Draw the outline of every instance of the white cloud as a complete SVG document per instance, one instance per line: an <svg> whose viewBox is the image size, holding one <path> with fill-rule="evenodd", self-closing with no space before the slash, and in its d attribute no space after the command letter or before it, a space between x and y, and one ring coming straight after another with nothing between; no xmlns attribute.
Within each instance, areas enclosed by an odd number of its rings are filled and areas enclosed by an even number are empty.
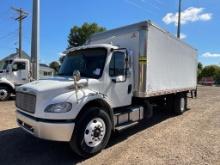
<svg viewBox="0 0 220 165"><path fill-rule="evenodd" d="M190 22L203 21L207 21L212 19L212 15L214 14L210 13L204 13L204 8L203 8L190 7L185 10L181 12L181 24L186 24ZM177 25L178 21L178 13L167 13L163 18L162 20L167 24L175 23L173 24Z"/></svg>
<svg viewBox="0 0 220 165"><path fill-rule="evenodd" d="M203 54L202 55L202 56L207 58L212 57L213 58L220 57L220 53L215 53L207 52Z"/></svg>
<svg viewBox="0 0 220 165"><path fill-rule="evenodd" d="M185 34L181 33L180 35L180 39L185 39L187 36Z"/></svg>

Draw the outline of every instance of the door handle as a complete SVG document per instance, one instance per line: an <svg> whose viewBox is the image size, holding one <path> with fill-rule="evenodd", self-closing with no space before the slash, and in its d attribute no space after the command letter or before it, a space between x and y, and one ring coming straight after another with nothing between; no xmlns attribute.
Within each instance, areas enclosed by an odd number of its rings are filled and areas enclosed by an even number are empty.
<svg viewBox="0 0 220 165"><path fill-rule="evenodd" d="M130 94L132 90L132 84L129 84L128 87L128 94Z"/></svg>

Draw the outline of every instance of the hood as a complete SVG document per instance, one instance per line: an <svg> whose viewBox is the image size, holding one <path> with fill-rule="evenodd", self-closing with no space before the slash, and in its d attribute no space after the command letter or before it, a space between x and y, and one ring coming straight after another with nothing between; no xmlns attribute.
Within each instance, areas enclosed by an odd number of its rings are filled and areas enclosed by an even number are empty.
<svg viewBox="0 0 220 165"><path fill-rule="evenodd" d="M91 79L87 79L83 78L79 81L76 83L80 86L81 86L77 93L75 89L74 88L74 82L72 78L60 77L55 77L53 78L46 79L44 80L40 80L29 83L28 83L17 88L17 92L28 93L26 94L35 95L36 97L36 108L34 116L36 117L43 118L56 118L60 119L60 117L64 119L68 118L66 115L66 113L60 114L42 113L48 105L53 104L64 102L68 102L72 103L73 110L74 109L76 109L82 105L77 103L79 99L83 102L84 99L87 99L87 95L93 97L98 91L101 87L99 86L102 84L101 80ZM68 112L70 113L69 117L73 118L72 117L72 115L73 111ZM24 101L28 101L28 98L27 100Z"/></svg>
<svg viewBox="0 0 220 165"><path fill-rule="evenodd" d="M17 91L23 92L38 93L57 93L57 94L70 91L71 90L72 92L74 88L74 81L72 78L66 77L54 77L52 78L44 79L25 84L18 88ZM90 86L92 88L95 86L99 86L95 84L98 84L99 80L93 79L88 79L82 78L81 80L76 83L81 84L89 84L86 86ZM97 89L92 89L95 90Z"/></svg>
<svg viewBox="0 0 220 165"><path fill-rule="evenodd" d="M36 81L34 81L32 82L21 86L18 90L21 89L19 90L24 90L24 91L28 89L32 90L34 92L44 92L53 90L62 89L71 85L74 85L74 83L73 79L61 77L53 77L55 78L44 79Z"/></svg>

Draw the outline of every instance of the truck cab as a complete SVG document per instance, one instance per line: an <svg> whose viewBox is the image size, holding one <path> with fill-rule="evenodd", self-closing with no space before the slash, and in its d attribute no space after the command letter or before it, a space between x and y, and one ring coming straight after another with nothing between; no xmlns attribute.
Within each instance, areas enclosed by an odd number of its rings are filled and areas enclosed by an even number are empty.
<svg viewBox="0 0 220 165"><path fill-rule="evenodd" d="M143 116L143 107L139 106L128 108L132 103L133 73L133 69L131 66L131 60L126 49L106 44L91 45L84 46L68 50L67 55L60 69L58 77L51 78L44 80L35 81L24 85L18 88L16 94L17 120L18 124L26 131L40 138L58 141L66 141L70 143L75 152L81 139L86 147L86 151L76 152L80 155L87 156L96 153L107 144L111 132L115 127L129 121L126 117L120 116L120 107L126 107L130 114L130 120L139 121ZM118 109L118 115L114 114L113 109ZM83 130L83 135L75 133ZM96 149L92 152L87 152L92 148Z"/></svg>
<svg viewBox="0 0 220 165"><path fill-rule="evenodd" d="M15 60L6 61L2 71L0 73L0 101L7 100L13 92L14 94L15 92L15 88L19 86L29 82L30 69L30 65L28 60L26 59L13 59Z"/></svg>

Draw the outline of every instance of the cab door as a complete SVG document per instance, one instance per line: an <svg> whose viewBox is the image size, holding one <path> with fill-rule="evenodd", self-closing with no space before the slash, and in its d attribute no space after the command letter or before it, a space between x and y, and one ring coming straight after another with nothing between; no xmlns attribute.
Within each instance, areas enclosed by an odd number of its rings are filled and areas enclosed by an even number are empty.
<svg viewBox="0 0 220 165"><path fill-rule="evenodd" d="M28 63L25 61L14 61L16 62L12 63L12 78L14 82L15 85L21 85L29 82L29 72Z"/></svg>
<svg viewBox="0 0 220 165"><path fill-rule="evenodd" d="M119 107L126 106L131 104L132 96L133 81L132 70L131 66L129 64L129 59L126 49L119 49L113 51L111 57L109 64L109 68L107 82L106 89L106 93L108 97L111 101L113 107Z"/></svg>

